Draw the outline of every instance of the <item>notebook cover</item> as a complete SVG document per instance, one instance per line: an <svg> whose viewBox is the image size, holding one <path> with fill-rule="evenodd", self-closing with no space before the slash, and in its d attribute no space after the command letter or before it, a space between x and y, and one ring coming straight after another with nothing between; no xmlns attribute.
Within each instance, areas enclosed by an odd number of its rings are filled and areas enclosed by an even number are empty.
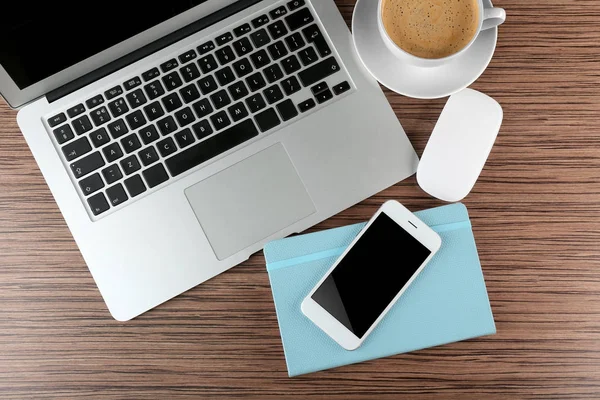
<svg viewBox="0 0 600 400"><path fill-rule="evenodd" d="M464 205L459 203L414 213L440 235L443 241L440 250L363 344L356 351L346 351L311 322L301 311L300 307L303 300L364 226L363 223L275 241L266 245L264 251L284 349L289 376L295 376L336 367L486 335L494 334L496 330L467 210Z"/></svg>

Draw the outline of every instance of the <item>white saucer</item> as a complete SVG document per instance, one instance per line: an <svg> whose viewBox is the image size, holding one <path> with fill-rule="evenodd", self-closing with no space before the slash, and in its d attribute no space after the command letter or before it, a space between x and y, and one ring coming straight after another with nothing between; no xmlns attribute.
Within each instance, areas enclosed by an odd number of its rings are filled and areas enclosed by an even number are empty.
<svg viewBox="0 0 600 400"><path fill-rule="evenodd" d="M465 53L446 65L430 68L419 67L402 62L389 51L379 33L378 28L378 0L359 0L356 4L352 23L354 43L362 62L372 75L383 85L393 91L403 95L415 98L429 99L445 97L458 92L472 84L485 70L489 64L495 51L498 33L498 29L494 28L481 32L478 38ZM491 7L491 0L483 0L484 6Z"/></svg>

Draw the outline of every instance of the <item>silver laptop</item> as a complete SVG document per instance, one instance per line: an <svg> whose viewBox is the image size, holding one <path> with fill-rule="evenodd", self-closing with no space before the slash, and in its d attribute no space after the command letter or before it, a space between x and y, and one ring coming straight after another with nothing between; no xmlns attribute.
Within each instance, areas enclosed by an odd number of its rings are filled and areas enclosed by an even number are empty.
<svg viewBox="0 0 600 400"><path fill-rule="evenodd" d="M0 92L10 105L19 109L18 122L109 309L116 320L128 320L246 260L270 241L301 231L415 173L418 158L377 83L368 74L356 55L348 29L333 0L171 0L163 2L119 2L108 0L79 18L69 2L55 1L42 5L15 4L0 30Z"/></svg>

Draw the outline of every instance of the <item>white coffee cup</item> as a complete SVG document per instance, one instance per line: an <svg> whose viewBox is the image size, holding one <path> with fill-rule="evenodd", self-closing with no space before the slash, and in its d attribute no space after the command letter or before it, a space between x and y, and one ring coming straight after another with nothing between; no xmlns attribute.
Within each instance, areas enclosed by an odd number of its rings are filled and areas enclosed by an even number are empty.
<svg viewBox="0 0 600 400"><path fill-rule="evenodd" d="M496 27L504 22L506 18L506 14L505 9L493 7L485 7L482 0L477 0L479 9L478 13L479 17L478 28L472 40L458 52L444 58L430 59L418 57L403 50L391 39L386 30L384 25L382 13L382 5L384 0L378 0L378 24L379 32L383 39L386 45L394 55L400 59L415 65L423 67L434 67L446 64L462 54L475 42L481 31Z"/></svg>

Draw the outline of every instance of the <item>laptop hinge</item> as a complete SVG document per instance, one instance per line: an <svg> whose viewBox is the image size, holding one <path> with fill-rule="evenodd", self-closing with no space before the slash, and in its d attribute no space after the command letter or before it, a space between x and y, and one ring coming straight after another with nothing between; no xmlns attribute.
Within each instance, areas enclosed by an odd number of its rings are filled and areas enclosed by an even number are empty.
<svg viewBox="0 0 600 400"><path fill-rule="evenodd" d="M58 88L51 91L46 94L47 101L51 103L60 99L102 78L154 53L199 31L217 23L263 0L240 0L216 12L198 20L166 36L105 65Z"/></svg>

